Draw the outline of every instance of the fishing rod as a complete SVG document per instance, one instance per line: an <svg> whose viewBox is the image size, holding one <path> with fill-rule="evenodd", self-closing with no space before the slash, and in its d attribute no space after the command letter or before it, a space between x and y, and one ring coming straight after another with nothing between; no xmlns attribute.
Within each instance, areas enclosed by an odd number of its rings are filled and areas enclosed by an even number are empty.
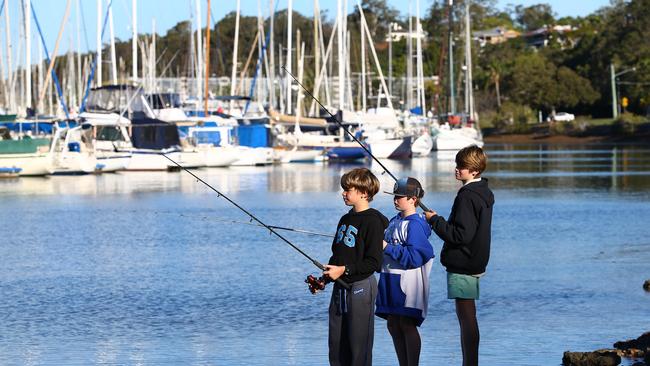
<svg viewBox="0 0 650 366"><path fill-rule="evenodd" d="M230 203L250 217L251 221L255 221L275 235L306 258L322 271L326 270L325 266L311 257L279 233L271 226L267 225L241 206L196 175L163 153L161 155L168 159L171 162L192 176L216 193L218 198L222 197ZM343 281L340 277L335 281L348 290L351 288L350 285Z"/></svg>
<svg viewBox="0 0 650 366"><path fill-rule="evenodd" d="M341 121L324 106L303 84L298 81L294 75L283 66L282 65L282 69L304 90L306 94L314 100L323 110L327 112L331 117L347 134L349 136L360 145L371 158L380 165L384 172L390 175L396 182L398 181L397 177L390 172L371 152L368 148L343 125ZM425 211L430 211L419 199L417 204Z"/></svg>
<svg viewBox="0 0 650 366"><path fill-rule="evenodd" d="M298 229L286 227L271 225L266 225L269 227L277 230L281 230L311 235L320 236L331 238L334 238L334 235L317 232L302 229ZM249 225L259 227L267 227L260 224L244 221L240 221L227 219L217 218L203 217L203 220L217 221L229 223L234 223L238 224ZM180 215L184 217L189 217L184 215Z"/></svg>

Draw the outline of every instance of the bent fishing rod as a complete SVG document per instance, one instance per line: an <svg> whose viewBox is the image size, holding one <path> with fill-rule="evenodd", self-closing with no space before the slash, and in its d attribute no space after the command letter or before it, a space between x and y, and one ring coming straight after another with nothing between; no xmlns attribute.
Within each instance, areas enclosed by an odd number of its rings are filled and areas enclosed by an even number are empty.
<svg viewBox="0 0 650 366"><path fill-rule="evenodd" d="M324 106L303 84L298 81L294 75L283 66L282 65L282 69L303 89L306 94L310 97L326 112L331 116L331 117L347 134L350 137L359 144L372 159L380 165L384 172L390 175L396 182L398 181L397 177L390 172L371 152L362 142L343 125L341 121ZM421 200L418 200L418 205L425 211L430 211L422 202Z"/></svg>
<svg viewBox="0 0 650 366"><path fill-rule="evenodd" d="M273 234L304 256L322 271L326 270L325 266L311 257L279 233L271 226L267 225L241 206L209 184L186 168L163 153L161 155L168 159L171 162L192 176L216 193L218 198L222 197L234 206L243 212L251 218L251 221L255 221L267 229ZM348 290L352 287L345 282L339 277L335 281Z"/></svg>

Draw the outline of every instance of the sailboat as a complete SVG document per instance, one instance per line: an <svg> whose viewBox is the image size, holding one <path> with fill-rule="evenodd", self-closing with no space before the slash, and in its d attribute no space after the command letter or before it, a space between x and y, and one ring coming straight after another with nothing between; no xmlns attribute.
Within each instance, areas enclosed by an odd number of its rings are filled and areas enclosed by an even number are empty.
<svg viewBox="0 0 650 366"><path fill-rule="evenodd" d="M28 135L23 136L18 139L12 138L8 128L0 125L0 176L40 176L52 174L53 168L53 155L49 152L49 147L51 140L48 138L33 138Z"/></svg>
<svg viewBox="0 0 650 366"><path fill-rule="evenodd" d="M453 43L450 36L449 49L450 61L450 89L451 113L448 121L441 125L434 125L435 129L433 137L433 142L434 150L459 150L467 146L472 145L483 146L482 136L478 123L478 115L475 111L474 106L472 79L471 39L470 34L471 30L469 8L469 0L465 4L465 65L466 69L465 80L465 116L456 115L455 104L455 98L453 84L454 80L453 75L453 59L450 58L453 54L452 47ZM451 18L454 11L449 11L450 26L451 28ZM449 7L453 6L453 1L450 1Z"/></svg>

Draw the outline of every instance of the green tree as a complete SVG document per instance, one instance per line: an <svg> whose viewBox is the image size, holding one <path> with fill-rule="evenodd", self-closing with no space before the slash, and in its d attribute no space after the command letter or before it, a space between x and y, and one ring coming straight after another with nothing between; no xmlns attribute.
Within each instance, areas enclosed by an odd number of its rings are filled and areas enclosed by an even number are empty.
<svg viewBox="0 0 650 366"><path fill-rule="evenodd" d="M538 4L526 7L522 5L518 5L514 7L515 18L517 22L523 29L528 31L537 29L546 26L554 25L555 19L554 14L550 5L548 4Z"/></svg>

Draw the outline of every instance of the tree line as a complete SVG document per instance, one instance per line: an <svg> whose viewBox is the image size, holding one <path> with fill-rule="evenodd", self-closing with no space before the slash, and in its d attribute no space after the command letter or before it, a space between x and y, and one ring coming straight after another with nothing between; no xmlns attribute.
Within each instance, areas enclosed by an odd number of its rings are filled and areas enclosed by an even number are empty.
<svg viewBox="0 0 650 366"><path fill-rule="evenodd" d="M619 96L629 99L628 111L638 114L646 114L650 103L650 19L650 0L614 0L611 4L583 17L558 17L548 3L526 6L518 5L499 10L495 0L472 0L470 7L472 32L498 27L515 30L522 34L555 25L571 26L571 31L561 33L550 30L546 46L537 48L528 45L524 37L513 38L505 42L480 46L474 41L472 48L475 99L479 113L498 113L505 110L519 110L522 121L536 118L539 111L546 115L556 110L597 117L611 117L612 106L610 64L617 72L632 68L636 70L619 76L617 86ZM421 22L427 36L423 45L423 66L425 76L439 76L438 83L427 82L427 98L433 101L437 96L441 110L446 108L448 95L446 91L449 29L455 36L454 58L458 63L455 70L460 70L463 59L463 1L457 1L452 10L445 1L436 0L422 13ZM191 76L192 65L191 48L192 27L190 21L181 21L157 39L157 71L167 77ZM386 0L362 0L362 7L371 32L384 75L388 73L388 50L386 38L390 24L395 22L408 30L408 16L387 4ZM231 76L236 14L232 12L212 25L210 45L211 49L210 74L216 76ZM258 28L258 17L242 16L240 20L238 56L239 72L249 56L257 60L257 46L254 42ZM299 29L307 57L314 53L314 32L313 15L294 12L292 21L295 32ZM392 65L393 77L405 77L407 65L406 39L393 43ZM282 10L274 14L274 34L276 65L279 52L286 42L287 10ZM131 45L128 41L117 41L116 48L123 70L131 70ZM352 40L360 38L360 16L356 10L347 15L347 26ZM360 41L351 41L349 50L352 70L361 70ZM328 41L333 25L333 14L321 13L325 45ZM305 82L310 86L314 75L314 58L305 57ZM265 18L264 31L268 33L270 18ZM252 75L256 69L250 66L245 74ZM56 67L65 71L65 59ZM460 85L462 76L459 71L455 77ZM105 81L109 71L104 67ZM454 21L449 23L449 11ZM144 40L152 35L141 35Z"/></svg>

